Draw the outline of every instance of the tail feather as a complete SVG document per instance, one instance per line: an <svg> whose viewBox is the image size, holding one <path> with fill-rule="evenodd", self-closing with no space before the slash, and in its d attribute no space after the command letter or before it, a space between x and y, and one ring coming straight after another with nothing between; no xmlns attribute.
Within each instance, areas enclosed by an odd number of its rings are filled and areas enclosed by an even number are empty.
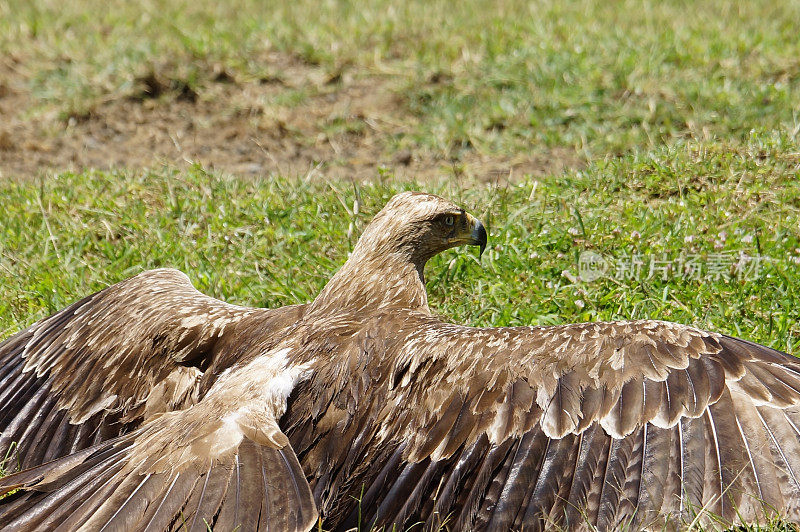
<svg viewBox="0 0 800 532"><path fill-rule="evenodd" d="M315 503L303 471L296 456L289 448L275 449L263 447L261 449L263 463L261 473L266 495L263 500L259 526L267 520L269 529L302 530L316 520ZM276 528L273 520L267 517L274 516L286 516L285 526ZM281 469L286 470L286 475L274 475L269 473ZM288 505L288 501L299 501L302 503ZM275 508L281 509L276 513ZM268 507L264 506L268 501Z"/></svg>
<svg viewBox="0 0 800 532"><path fill-rule="evenodd" d="M191 523L188 528L188 532L205 532L214 521L218 513L230 485L234 468L219 466L210 467L201 485L196 486L195 491L187 504L187 511L194 509L193 514L188 522Z"/></svg>
<svg viewBox="0 0 800 532"><path fill-rule="evenodd" d="M133 473L127 478L125 486L120 486L119 491L127 495L123 500L121 496L113 501L106 502L87 524L87 528L100 530L104 532L135 530L166 530L173 522L183 524L187 519L183 511L186 501L198 482L202 482L202 478L189 472L171 474L150 474L142 475Z"/></svg>
<svg viewBox="0 0 800 532"><path fill-rule="evenodd" d="M205 476L194 474L182 474L173 478L168 487L155 497L137 526L141 530L177 530L186 531L186 525L196 513L201 513L202 508L195 506L191 507L187 504L193 492L205 482ZM207 526L204 530L208 530Z"/></svg>
<svg viewBox="0 0 800 532"><path fill-rule="evenodd" d="M97 506L91 499L87 502L88 518L85 522L85 529L101 532L107 532L131 530L143 515L154 495L164 491L164 483L168 481L163 474L155 475L150 473L140 474L135 471L125 475L121 482L109 482L101 488L101 492L109 489L110 486L116 483L116 487ZM177 481L180 475L176 474L168 486L167 491L171 490L172 485Z"/></svg>
<svg viewBox="0 0 800 532"><path fill-rule="evenodd" d="M245 441L239 446L240 476L238 510L239 520L234 525L240 525L239 530L257 530L262 503L266 497L264 480L261 473L262 469L262 461L258 445L250 441ZM226 530L233 530L230 528L222 528Z"/></svg>
<svg viewBox="0 0 800 532"><path fill-rule="evenodd" d="M212 524L212 528L216 528L222 530L233 530L239 521L239 502L241 495L241 465L238 453L233 457L232 473L230 479L228 488L222 501L218 514Z"/></svg>

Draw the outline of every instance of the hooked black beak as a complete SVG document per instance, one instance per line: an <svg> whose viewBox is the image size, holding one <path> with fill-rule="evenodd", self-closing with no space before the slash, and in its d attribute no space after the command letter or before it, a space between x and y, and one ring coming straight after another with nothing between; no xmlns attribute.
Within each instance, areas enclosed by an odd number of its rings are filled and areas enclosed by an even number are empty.
<svg viewBox="0 0 800 532"><path fill-rule="evenodd" d="M487 232L483 224L476 218L468 213L464 213L463 223L459 223L457 228L452 236L447 239L447 247L451 247L461 245L475 245L479 246L479 258L481 257L487 245Z"/></svg>
<svg viewBox="0 0 800 532"><path fill-rule="evenodd" d="M479 246L479 258L481 257L487 245L487 233L485 227L479 220L475 219L474 220L473 228L471 234L472 243Z"/></svg>

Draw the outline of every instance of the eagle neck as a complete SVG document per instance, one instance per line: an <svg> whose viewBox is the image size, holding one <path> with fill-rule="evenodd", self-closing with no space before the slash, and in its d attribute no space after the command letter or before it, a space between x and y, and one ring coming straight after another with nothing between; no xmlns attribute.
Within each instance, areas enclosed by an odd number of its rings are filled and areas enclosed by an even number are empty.
<svg viewBox="0 0 800 532"><path fill-rule="evenodd" d="M339 271L334 275L311 305L311 312L320 311L360 311L398 308L421 311L429 314L428 303L424 280L424 262L417 264L400 253L392 252L381 255L362 256L356 249L351 257Z"/></svg>

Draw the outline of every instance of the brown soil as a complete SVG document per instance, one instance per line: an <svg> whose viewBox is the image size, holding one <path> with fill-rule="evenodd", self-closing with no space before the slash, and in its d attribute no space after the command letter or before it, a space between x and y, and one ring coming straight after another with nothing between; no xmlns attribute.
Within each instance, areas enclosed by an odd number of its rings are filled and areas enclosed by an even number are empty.
<svg viewBox="0 0 800 532"><path fill-rule="evenodd" d="M490 157L469 151L453 156L418 148L394 150L389 141L398 134L413 131L421 119L410 114L386 79L354 77L346 74L331 76L318 67L277 55L269 58L279 77L240 81L224 70L213 70L197 92L183 82L157 72L137 78L135 88L125 95L112 95L91 105L87 111L64 117L31 96L27 78L10 62L0 62L0 177L34 177L50 171L121 168L137 168L198 163L208 168L236 175L289 175L365 179L385 175L422 180L455 175L487 181L514 180L528 174L556 173L584 164L577 153L565 149L532 156Z"/></svg>

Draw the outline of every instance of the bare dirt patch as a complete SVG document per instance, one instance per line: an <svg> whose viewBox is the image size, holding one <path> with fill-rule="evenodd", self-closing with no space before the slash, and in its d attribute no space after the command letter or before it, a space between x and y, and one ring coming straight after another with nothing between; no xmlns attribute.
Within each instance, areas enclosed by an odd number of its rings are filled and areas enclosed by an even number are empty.
<svg viewBox="0 0 800 532"><path fill-rule="evenodd" d="M365 77L343 72L332 75L317 67L288 57L276 55L267 58L277 75L253 80L237 80L235 74L211 66L208 79L198 86L169 75L169 68L157 68L136 78L134 86L125 94L113 94L88 106L85 111L62 114L31 95L27 78L11 61L0 63L0 177L34 177L50 171L156 167L164 164L180 166L197 163L214 170L239 175L266 175L273 174L339 178L371 179L377 176L428 179L454 175L493 181L558 172L585 164L578 153L565 149L511 156L490 156L468 151L452 155L397 142L398 138L413 131L423 118L410 114L388 79L374 76Z"/></svg>

